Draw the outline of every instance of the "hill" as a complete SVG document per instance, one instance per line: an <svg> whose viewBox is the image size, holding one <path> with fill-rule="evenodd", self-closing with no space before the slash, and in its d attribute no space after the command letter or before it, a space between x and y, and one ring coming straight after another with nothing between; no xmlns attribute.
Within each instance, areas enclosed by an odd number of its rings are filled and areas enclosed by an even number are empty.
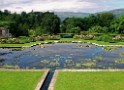
<svg viewBox="0 0 124 90"><path fill-rule="evenodd" d="M124 9L114 9L116 10L107 11L111 13L112 13L116 16L118 17L124 15Z"/></svg>
<svg viewBox="0 0 124 90"><path fill-rule="evenodd" d="M75 12L55 12L55 14L59 16L62 21L66 18L69 17L76 17L83 18L89 16L91 14L87 13Z"/></svg>
<svg viewBox="0 0 124 90"><path fill-rule="evenodd" d="M59 16L62 21L66 18L69 17L76 17L80 18L89 17L87 16L91 15L91 13L87 13L77 12L55 12L55 14ZM116 16L118 17L122 15L124 15L124 9L117 9L108 11L98 12L99 13L108 12L112 13ZM98 14L96 13L94 13L94 14ZM93 14L93 13L92 13L92 14Z"/></svg>

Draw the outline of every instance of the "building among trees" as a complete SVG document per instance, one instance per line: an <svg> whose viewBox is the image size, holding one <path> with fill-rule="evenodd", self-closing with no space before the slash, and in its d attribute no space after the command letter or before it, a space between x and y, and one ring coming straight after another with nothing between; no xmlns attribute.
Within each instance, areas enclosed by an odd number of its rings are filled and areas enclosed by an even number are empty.
<svg viewBox="0 0 124 90"><path fill-rule="evenodd" d="M4 27L0 27L0 37L10 37L9 29L8 29Z"/></svg>

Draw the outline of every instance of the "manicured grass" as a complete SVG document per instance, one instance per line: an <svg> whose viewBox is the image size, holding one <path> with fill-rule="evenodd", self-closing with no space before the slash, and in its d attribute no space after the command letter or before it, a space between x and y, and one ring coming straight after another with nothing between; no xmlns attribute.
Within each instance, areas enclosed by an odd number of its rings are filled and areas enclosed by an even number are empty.
<svg viewBox="0 0 124 90"><path fill-rule="evenodd" d="M0 71L0 90L34 90L37 85L38 81L40 80L42 75L43 75L43 72L41 71Z"/></svg>
<svg viewBox="0 0 124 90"><path fill-rule="evenodd" d="M59 72L59 73L55 86L54 90L124 90L124 72L119 71L115 72L117 71L113 72Z"/></svg>
<svg viewBox="0 0 124 90"><path fill-rule="evenodd" d="M42 41L35 41L37 42L33 42L22 44L0 44L0 47L23 47L30 46L34 44L42 43Z"/></svg>
<svg viewBox="0 0 124 90"><path fill-rule="evenodd" d="M95 43L101 45L124 45L124 42L111 43L102 41L92 40L88 40L80 39L68 38L63 38L59 40L64 41L77 41L88 42Z"/></svg>
<svg viewBox="0 0 124 90"><path fill-rule="evenodd" d="M44 40L47 42L60 41L65 41L69 42L76 41L88 42L95 43L101 45L124 45L124 42L111 43L102 41L92 40L87 40L81 39L67 38L62 38L59 40Z"/></svg>

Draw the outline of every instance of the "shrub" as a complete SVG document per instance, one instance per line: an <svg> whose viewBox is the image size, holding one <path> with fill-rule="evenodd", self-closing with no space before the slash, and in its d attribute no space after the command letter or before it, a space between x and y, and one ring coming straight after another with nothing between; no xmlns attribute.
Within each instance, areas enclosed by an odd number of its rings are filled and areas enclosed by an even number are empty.
<svg viewBox="0 0 124 90"><path fill-rule="evenodd" d="M101 41L108 42L112 42L113 41L111 36L109 35L102 35L98 37L97 36L96 40Z"/></svg>
<svg viewBox="0 0 124 90"><path fill-rule="evenodd" d="M89 33L105 33L109 30L108 29L107 27L102 27L98 25L97 26L93 26L90 28L89 29Z"/></svg>

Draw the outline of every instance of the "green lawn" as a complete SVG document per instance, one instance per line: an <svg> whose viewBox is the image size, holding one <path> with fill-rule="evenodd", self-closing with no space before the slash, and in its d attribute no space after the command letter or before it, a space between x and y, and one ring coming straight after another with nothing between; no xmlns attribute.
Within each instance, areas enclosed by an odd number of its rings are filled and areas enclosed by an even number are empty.
<svg viewBox="0 0 124 90"><path fill-rule="evenodd" d="M89 40L79 39L67 38L63 38L59 40L64 41L77 41L88 42L95 43L101 45L124 45L124 42L111 43L102 41L93 40Z"/></svg>
<svg viewBox="0 0 124 90"><path fill-rule="evenodd" d="M59 72L59 73L55 86L54 90L124 90L124 72L118 71L119 72L114 71L116 72Z"/></svg>
<svg viewBox="0 0 124 90"><path fill-rule="evenodd" d="M37 85L38 82L43 74L43 72L41 71L35 71L37 72L31 71L0 71L0 90L34 90Z"/></svg>
<svg viewBox="0 0 124 90"><path fill-rule="evenodd" d="M23 47L30 46L34 44L38 44L43 42L41 41L35 41L37 42L33 42L22 44L0 44L0 47Z"/></svg>

